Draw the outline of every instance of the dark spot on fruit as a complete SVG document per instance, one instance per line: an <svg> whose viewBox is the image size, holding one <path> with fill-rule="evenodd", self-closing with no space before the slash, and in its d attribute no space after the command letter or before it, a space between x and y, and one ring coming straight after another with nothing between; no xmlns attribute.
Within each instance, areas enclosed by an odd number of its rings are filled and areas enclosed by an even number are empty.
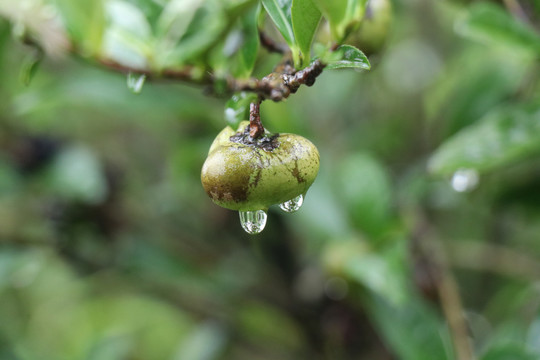
<svg viewBox="0 0 540 360"><path fill-rule="evenodd" d="M207 183L212 185L209 188L205 187L205 190L209 197L215 200L219 201L230 202L234 202L239 203L247 200L249 191L249 176L238 176L230 181L224 182L217 179L211 179Z"/></svg>
<svg viewBox="0 0 540 360"><path fill-rule="evenodd" d="M291 172L293 176L297 179L298 183L302 183L306 181L305 178L303 178L300 172L298 164L298 160L295 160L295 166Z"/></svg>
<svg viewBox="0 0 540 360"><path fill-rule="evenodd" d="M258 184L261 178L262 170L262 168L260 168L258 169L253 182L253 186L256 187L257 187Z"/></svg>

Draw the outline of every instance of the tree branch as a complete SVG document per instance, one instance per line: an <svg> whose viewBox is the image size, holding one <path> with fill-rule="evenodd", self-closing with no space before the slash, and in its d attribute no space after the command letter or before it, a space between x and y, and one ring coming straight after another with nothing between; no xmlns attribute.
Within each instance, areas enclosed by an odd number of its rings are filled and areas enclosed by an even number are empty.
<svg viewBox="0 0 540 360"><path fill-rule="evenodd" d="M540 263L538 259L530 254L524 253L518 251L504 246L476 241L461 241L457 242L449 242L444 246L448 254L450 265L465 269L490 272L504 276L509 276L530 281L536 281L540 280Z"/></svg>
<svg viewBox="0 0 540 360"><path fill-rule="evenodd" d="M527 14L521 5L518 0L503 0L503 2L506 7L511 14L516 18L530 25L530 20Z"/></svg>
<svg viewBox="0 0 540 360"><path fill-rule="evenodd" d="M217 77L206 69L188 65L178 69L164 69L159 71L129 66L108 58L93 57L89 58L83 55L82 51L73 43L66 46L65 51L78 58L98 65L109 70L126 74L130 73L144 75L150 80L164 79L169 80L175 80L198 85L206 86L207 93L219 96L228 95L235 92L243 91L252 92L258 95L261 101L270 99L276 102L282 101L297 91L301 85L312 86L326 65L318 59L302 70L296 71L290 60L290 52L281 44L277 44L263 32L259 31L262 44L270 50L284 54L284 60L275 68L273 72L261 79L254 78L242 79L237 79L231 76L223 78ZM41 51L41 46L36 40L29 36L25 36L23 40L28 45Z"/></svg>
<svg viewBox="0 0 540 360"><path fill-rule="evenodd" d="M266 34L263 30L259 29L259 39L262 46L270 52L272 52L282 54L287 54L289 51L288 47L284 44L275 42L275 41Z"/></svg>
<svg viewBox="0 0 540 360"><path fill-rule="evenodd" d="M181 69L166 69L158 73L147 69L136 68L124 65L109 59L98 59L97 64L112 71L126 74L131 73L144 75L149 79L155 80L157 79L176 80L193 84L207 86L207 92L218 96L227 95L231 93L242 91L252 92L256 94L263 100L269 99L278 102L287 98L296 92L301 85L312 86L315 82L316 78L321 74L326 65L319 60L315 60L311 65L297 72L288 62L277 67L275 71L266 76L261 79L252 78L246 79L236 79L232 77L223 78L219 78L208 72L203 72L198 68L191 66L186 66Z"/></svg>

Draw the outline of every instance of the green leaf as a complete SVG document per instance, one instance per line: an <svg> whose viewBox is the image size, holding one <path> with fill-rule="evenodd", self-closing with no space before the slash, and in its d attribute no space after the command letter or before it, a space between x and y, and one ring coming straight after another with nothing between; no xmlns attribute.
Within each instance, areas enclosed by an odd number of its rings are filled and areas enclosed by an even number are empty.
<svg viewBox="0 0 540 360"><path fill-rule="evenodd" d="M311 53L311 45L313 38L321 17L321 13L318 8L314 5L312 0L293 0L293 3L291 11L292 15L292 23L296 42L302 54L302 65L305 66L309 64Z"/></svg>
<svg viewBox="0 0 540 360"><path fill-rule="evenodd" d="M398 244L378 252L352 253L343 266L344 273L347 277L356 281L364 286L368 289L393 305L405 304L407 299L406 279L404 275L404 253L403 244Z"/></svg>
<svg viewBox="0 0 540 360"><path fill-rule="evenodd" d="M234 95L228 100L226 104L224 113L227 124L233 128L236 129L241 121L248 120L249 116L249 111L250 103L255 102L257 98L256 94L244 92L239 93Z"/></svg>
<svg viewBox="0 0 540 360"><path fill-rule="evenodd" d="M348 6L348 0L314 0L317 5L322 13L329 23L331 31L335 41L339 43L344 38L344 34L345 30L342 23L346 15Z"/></svg>
<svg viewBox="0 0 540 360"><path fill-rule="evenodd" d="M136 68L146 68L152 56L152 30L150 25L143 12L138 8L126 1L111 1L106 4L107 17L110 22L104 34L103 52L105 56L119 63Z"/></svg>
<svg viewBox="0 0 540 360"><path fill-rule="evenodd" d="M518 47L527 51L534 51L540 55L540 35L534 29L523 22L516 19L497 5L488 3L478 3L470 6L468 14L456 24L456 31L463 36L491 44L500 44L509 46L513 48Z"/></svg>
<svg viewBox="0 0 540 360"><path fill-rule="evenodd" d="M262 3L265 9L284 38L290 47L294 46L295 40L292 25L291 14L292 0L262 0Z"/></svg>
<svg viewBox="0 0 540 360"><path fill-rule="evenodd" d="M454 358L449 352L451 348L451 342L447 327L434 311L419 299L412 299L404 305L394 306L383 299L373 296L364 302L368 312L384 341L400 360L449 360Z"/></svg>
<svg viewBox="0 0 540 360"><path fill-rule="evenodd" d="M322 13L329 23L332 36L334 43L341 44L347 36L352 30L357 29L364 16L367 0L314 0L318 6Z"/></svg>
<svg viewBox="0 0 540 360"><path fill-rule="evenodd" d="M455 133L464 127L471 124L490 111L517 92L530 68L531 60L524 61L523 57L516 54L506 54L502 58L499 51L481 46L473 46L465 48L459 56L445 62L445 73L452 76L441 76L430 88L425 97L426 113L433 125L436 120L441 133L445 137Z"/></svg>
<svg viewBox="0 0 540 360"><path fill-rule="evenodd" d="M538 354L534 354L527 349L523 344L517 343L511 343L507 344L498 344L487 351L481 358L481 360L533 360L538 359Z"/></svg>
<svg viewBox="0 0 540 360"><path fill-rule="evenodd" d="M349 45L342 45L335 50L331 55L327 61L327 69L331 69L352 68L368 70L371 68L370 62L364 53L358 49L353 46Z"/></svg>
<svg viewBox="0 0 540 360"><path fill-rule="evenodd" d="M240 19L240 25L243 37L243 41L237 59L234 63L236 64L236 68L233 73L236 78L245 78L250 76L254 68L259 47L258 24L258 19L260 12L260 6L255 6L251 11Z"/></svg>
<svg viewBox="0 0 540 360"><path fill-rule="evenodd" d="M174 44L179 41L181 37L185 34L198 9L203 5L201 0L185 0L183 1L171 1L165 6L160 16L157 20L157 24L156 35L159 40L163 42L162 46L166 46L168 44Z"/></svg>
<svg viewBox="0 0 540 360"><path fill-rule="evenodd" d="M189 25L182 36L179 43L165 58L162 67L176 66L191 61L200 62L204 54L211 49L215 47L216 43L225 36L224 32L227 28L227 18L223 10L218 3L210 2L205 2L203 6L199 8L193 16Z"/></svg>
<svg viewBox="0 0 540 360"><path fill-rule="evenodd" d="M334 177L336 182L335 187L339 198L344 206L348 209L348 213L355 226L371 235L378 235L388 224L390 212L391 192L391 186L388 174L381 164L367 154L358 153L349 156L340 163Z"/></svg>
<svg viewBox="0 0 540 360"><path fill-rule="evenodd" d="M105 8L103 0L90 1L54 0L69 31L73 37L88 55L92 55L99 54L102 42L106 21Z"/></svg>
<svg viewBox="0 0 540 360"><path fill-rule="evenodd" d="M428 166L431 173L439 175L449 175L460 169L475 169L481 173L513 162L540 151L540 110L536 107L529 108L519 107L508 107L494 110L478 122L463 129L440 146L431 157Z"/></svg>
<svg viewBox="0 0 540 360"><path fill-rule="evenodd" d="M21 67L20 76L21 82L26 86L28 86L33 78L37 72L39 66L43 58L43 52L38 48L34 48L27 56L24 60Z"/></svg>

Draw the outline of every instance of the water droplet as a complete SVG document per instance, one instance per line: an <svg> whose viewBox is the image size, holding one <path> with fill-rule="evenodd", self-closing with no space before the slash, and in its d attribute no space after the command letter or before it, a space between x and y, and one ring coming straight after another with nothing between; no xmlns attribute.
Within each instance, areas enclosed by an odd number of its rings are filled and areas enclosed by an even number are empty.
<svg viewBox="0 0 540 360"><path fill-rule="evenodd" d="M453 175L451 181L451 185L454 190L458 192L467 192L473 190L478 184L479 180L479 176L478 172L474 169L458 169Z"/></svg>
<svg viewBox="0 0 540 360"><path fill-rule="evenodd" d="M282 210L289 213L295 212L300 209L303 203L303 195L300 195L279 205Z"/></svg>
<svg viewBox="0 0 540 360"><path fill-rule="evenodd" d="M242 227L247 233L252 234L257 234L261 232L264 228L266 224L267 218L267 213L263 210L259 210L255 211L239 211L240 220Z"/></svg>
<svg viewBox="0 0 540 360"><path fill-rule="evenodd" d="M140 74L129 72L128 75L127 79L127 83L128 89L132 91L133 93L138 94L142 91L142 88L146 79L146 75L144 74Z"/></svg>

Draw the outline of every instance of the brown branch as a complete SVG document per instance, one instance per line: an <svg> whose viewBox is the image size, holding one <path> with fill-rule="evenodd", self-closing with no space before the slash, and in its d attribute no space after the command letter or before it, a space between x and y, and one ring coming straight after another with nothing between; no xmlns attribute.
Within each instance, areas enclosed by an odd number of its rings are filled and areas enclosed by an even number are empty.
<svg viewBox="0 0 540 360"><path fill-rule="evenodd" d="M260 106L261 100L259 99L255 102L250 104L250 112L249 116L250 126L249 124L250 129L249 134L252 139L256 139L263 135L265 130L261 122L260 115Z"/></svg>
<svg viewBox="0 0 540 360"><path fill-rule="evenodd" d="M468 328L464 316L463 308L457 283L451 273L447 269L443 272L438 285L438 291L441 302L441 306L448 323L456 353L456 358L459 360L470 360L474 359L473 351L470 342Z"/></svg>
<svg viewBox="0 0 540 360"><path fill-rule="evenodd" d="M272 52L282 54L286 54L289 52L289 48L285 44L276 42L266 34L263 30L259 29L259 39L262 46L270 52Z"/></svg>
<svg viewBox="0 0 540 360"><path fill-rule="evenodd" d="M457 242L450 242L444 246L447 251L450 265L465 269L490 272L504 276L509 276L532 281L536 281L540 280L540 264L539 259L529 254L520 252L504 246L475 241L461 241Z"/></svg>
<svg viewBox="0 0 540 360"><path fill-rule="evenodd" d="M503 0L503 2L510 13L516 18L530 25L530 20L527 14L522 7L518 0Z"/></svg>
<svg viewBox="0 0 540 360"><path fill-rule="evenodd" d="M418 258L423 261L429 263L424 269L429 271L428 278L433 281L433 285L436 289L441 307L448 324L457 360L474 360L474 355L473 350L470 342L468 328L464 316L464 312L458 285L447 264L442 245L438 242L431 229L426 219L420 219L412 239L412 243L413 251Z"/></svg>
<svg viewBox="0 0 540 360"><path fill-rule="evenodd" d="M301 85L312 86L317 78L322 72L326 65L319 60L315 60L311 65L299 71L295 71L290 65L284 65L278 68L279 71L273 72L261 79L252 78L246 79L237 79L230 77L224 79L216 77L208 72L202 72L198 69L191 66L187 66L181 69L165 69L159 73L146 69L130 67L108 59L99 59L97 64L110 70L126 74L132 73L144 75L149 79L158 80L156 79L177 80L188 83L207 86L208 93L220 96L236 92L243 91L252 92L256 94L263 100L270 99L276 102L282 101L290 96L290 94L295 93ZM222 89L217 90L218 85L223 85Z"/></svg>
<svg viewBox="0 0 540 360"><path fill-rule="evenodd" d="M97 63L101 66L109 70L125 74L131 73L144 75L149 79L155 80L159 79L176 80L201 85L209 85L215 82L214 76L206 72L202 72L198 69L192 66L186 66L181 69L166 69L159 73L146 69L133 67L122 64L109 59L98 59Z"/></svg>
<svg viewBox="0 0 540 360"><path fill-rule="evenodd" d="M258 94L262 100L270 99L276 102L282 101L287 98L292 94L296 92L301 85L312 86L315 82L316 78L321 74L325 66L320 60L316 60L309 66L302 70L291 73L292 74L278 72L274 72L266 76L260 80L256 79L240 80L232 80L229 84L229 88L233 91L249 91Z"/></svg>

